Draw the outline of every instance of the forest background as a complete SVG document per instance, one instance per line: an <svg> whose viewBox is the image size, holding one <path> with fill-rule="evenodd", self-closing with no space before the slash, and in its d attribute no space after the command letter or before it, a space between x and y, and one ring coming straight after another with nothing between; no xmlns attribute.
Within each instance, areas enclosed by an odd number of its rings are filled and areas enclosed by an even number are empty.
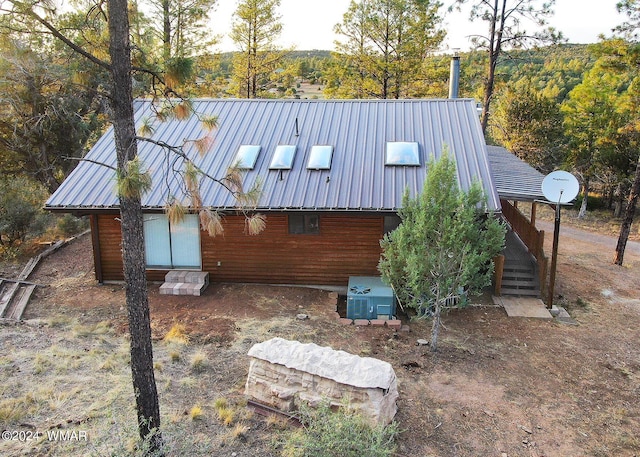
<svg viewBox="0 0 640 457"><path fill-rule="evenodd" d="M229 35L239 51L222 53L211 52L219 38L210 27L210 12L215 10L216 0L149 0L129 3L134 68L147 70L134 73L134 95L140 97L159 96L157 74L164 75L164 94L183 97L318 98L438 98L448 97L450 52L440 51L447 32L441 27L448 14L442 3L422 0L353 1L335 29L337 40L334 50L300 50L279 48L276 42L282 26L278 0L244 0L238 3ZM488 48L491 36L474 37L475 50L460 53L460 97L473 98L488 112L482 116L488 143L503 146L545 174L561 167L575 173L582 183L581 218L589 208L608 208L616 218L622 216L634 178L637 161L636 107L638 70L633 22L636 3L628 2L629 23L620 26L617 34L590 45L565 43L560 31L543 29L552 10L512 11L520 22L505 31L503 47L497 53ZM4 14L0 18L0 146L0 186L3 190L0 205L0 249L11 256L25 239L47 226L37 208L54 191L107 127L109 116L107 71L49 34L30 32L43 28L34 17ZM81 49L108 60L105 12L93 2L78 2L73 10L41 7L42 15ZM495 66L489 96L487 68ZM75 229L75 222L68 216L63 223ZM534 31L524 32L525 24ZM539 2L528 1L529 8Z"/></svg>

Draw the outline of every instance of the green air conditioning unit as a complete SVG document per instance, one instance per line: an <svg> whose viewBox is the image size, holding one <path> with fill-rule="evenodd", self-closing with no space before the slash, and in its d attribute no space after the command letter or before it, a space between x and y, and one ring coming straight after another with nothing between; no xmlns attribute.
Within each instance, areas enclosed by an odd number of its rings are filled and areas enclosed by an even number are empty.
<svg viewBox="0 0 640 457"><path fill-rule="evenodd" d="M396 313L396 300L392 288L384 284L380 277L359 277L354 276L349 278L347 294L347 319L382 319L384 320L393 319Z"/></svg>

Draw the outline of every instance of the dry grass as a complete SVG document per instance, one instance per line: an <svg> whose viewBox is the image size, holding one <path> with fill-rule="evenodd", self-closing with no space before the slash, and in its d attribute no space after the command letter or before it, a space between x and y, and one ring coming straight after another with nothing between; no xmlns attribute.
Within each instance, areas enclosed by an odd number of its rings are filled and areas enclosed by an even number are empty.
<svg viewBox="0 0 640 457"><path fill-rule="evenodd" d="M115 334L111 326L101 322L94 324L55 317L43 322L44 330L36 326L0 326L0 345L6 346L9 342L17 349L0 357L0 372L7 381L0 385L0 426L7 430L24 429L26 423L42 432L50 429L86 431L91 442L34 442L27 444L16 441L0 442L0 456L19 456L29 452L35 455L102 456L113 455L134 456L140 451L135 428L134 398L131 385L128 341L124 336ZM230 406L224 395L237 395L236 385L244 379L244 372L235 368L239 354L220 351L229 360L226 375L237 373L240 378L221 382L215 377L221 375L209 369L208 347L188 348L185 330L175 325L168 339L157 342L154 347L156 376L163 413L165 441L172 456L202 456L217 455L220 442L226 442L229 449L251 453L245 439L250 426L237 420L251 417L236 406ZM218 421L211 423L205 420L207 404L213 404Z"/></svg>
<svg viewBox="0 0 640 457"><path fill-rule="evenodd" d="M232 408L224 407L225 408L221 408L217 409L217 413L219 421L222 423L226 426L229 426L233 424L235 417L235 412Z"/></svg>
<svg viewBox="0 0 640 457"><path fill-rule="evenodd" d="M192 420L201 420L203 417L203 411L201 406L199 405L194 405L190 410L189 415Z"/></svg>
<svg viewBox="0 0 640 457"><path fill-rule="evenodd" d="M186 332L186 327L182 324L176 322L170 329L164 337L163 341L166 343L187 344L189 343L189 337Z"/></svg>
<svg viewBox="0 0 640 457"><path fill-rule="evenodd" d="M200 373L205 370L208 364L208 357L205 351L201 348L191 355L190 360L190 366L192 371L196 373Z"/></svg>

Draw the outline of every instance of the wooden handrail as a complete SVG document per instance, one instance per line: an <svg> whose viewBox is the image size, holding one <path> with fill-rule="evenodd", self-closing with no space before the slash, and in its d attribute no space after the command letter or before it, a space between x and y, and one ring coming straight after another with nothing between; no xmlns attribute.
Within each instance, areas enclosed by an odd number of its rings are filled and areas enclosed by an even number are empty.
<svg viewBox="0 0 640 457"><path fill-rule="evenodd" d="M506 200L501 200L502 210L503 215L511 226L513 231L517 234L528 249L531 255L536 259L538 267L539 281L543 297L546 289L546 280L548 268L548 259L544 252L544 242L545 232L536 228L534 223L530 222L525 215L520 212L513 204Z"/></svg>
<svg viewBox="0 0 640 457"><path fill-rule="evenodd" d="M529 251L536 259L539 263L547 258L544 253L544 238L545 232L537 229L516 207L506 200L501 200L503 214L511 226L514 232L516 232L520 238L527 247Z"/></svg>

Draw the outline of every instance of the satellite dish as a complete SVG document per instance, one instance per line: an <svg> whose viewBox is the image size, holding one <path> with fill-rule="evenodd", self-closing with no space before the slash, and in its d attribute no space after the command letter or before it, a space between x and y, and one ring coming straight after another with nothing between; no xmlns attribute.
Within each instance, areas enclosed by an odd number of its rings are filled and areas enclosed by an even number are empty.
<svg viewBox="0 0 640 457"><path fill-rule="evenodd" d="M554 203L567 203L573 200L577 195L579 191L579 182L571 173L564 171L554 171L546 176L543 180L542 185L542 192L547 200Z"/></svg>

